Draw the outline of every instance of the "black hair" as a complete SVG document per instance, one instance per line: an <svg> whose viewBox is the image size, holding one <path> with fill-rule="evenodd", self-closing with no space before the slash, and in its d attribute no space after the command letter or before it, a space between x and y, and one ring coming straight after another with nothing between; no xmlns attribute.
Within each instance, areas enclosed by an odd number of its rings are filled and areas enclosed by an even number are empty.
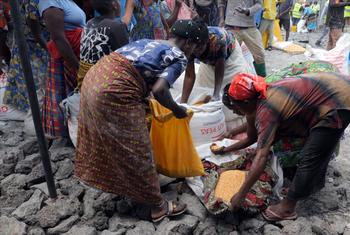
<svg viewBox="0 0 350 235"><path fill-rule="evenodd" d="M110 13L113 8L113 4L112 3L117 0L91 0L92 7L101 15L104 15Z"/></svg>
<svg viewBox="0 0 350 235"><path fill-rule="evenodd" d="M172 36L190 40L195 43L206 43L209 39L209 34L207 26L202 20L177 20L173 25L170 31Z"/></svg>
<svg viewBox="0 0 350 235"><path fill-rule="evenodd" d="M234 106L232 99L230 98L228 92L231 84L230 83L226 85L223 90L222 102L227 108L232 109Z"/></svg>

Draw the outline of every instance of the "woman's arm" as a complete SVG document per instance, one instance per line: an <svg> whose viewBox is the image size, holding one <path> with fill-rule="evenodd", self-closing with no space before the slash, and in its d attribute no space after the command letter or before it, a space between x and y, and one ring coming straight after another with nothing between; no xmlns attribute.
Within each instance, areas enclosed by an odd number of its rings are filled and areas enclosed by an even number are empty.
<svg viewBox="0 0 350 235"><path fill-rule="evenodd" d="M187 65L185 75L185 79L184 79L182 95L181 99L181 103L187 103L193 88L195 81L196 78L195 71L194 59L190 59L190 60Z"/></svg>
<svg viewBox="0 0 350 235"><path fill-rule="evenodd" d="M264 171L265 168L267 163L270 150L270 146L267 147L262 149L258 149L250 170L249 171L244 183L243 184L238 193L234 195L231 199L231 209L234 209L238 207L246 196L246 195L259 178Z"/></svg>
<svg viewBox="0 0 350 235"><path fill-rule="evenodd" d="M186 108L183 107L178 105L173 99L169 90L169 85L168 81L162 78L159 78L152 88L152 92L153 94L155 99L163 106L171 110L177 118L183 118L187 117L187 115Z"/></svg>
<svg viewBox="0 0 350 235"><path fill-rule="evenodd" d="M127 0L125 8L125 14L123 18L122 19L123 22L127 25L129 25L130 22L132 17L135 5L135 4L134 0Z"/></svg>
<svg viewBox="0 0 350 235"><path fill-rule="evenodd" d="M47 28L51 35L51 39L55 42L57 48L63 58L68 64L68 66L72 68L73 69L79 69L79 61L74 52L65 35L64 30L64 12L61 10L57 8L49 8L44 11L43 16Z"/></svg>
<svg viewBox="0 0 350 235"><path fill-rule="evenodd" d="M221 58L217 60L215 64L215 83L214 88L213 99L218 100L220 99L220 93L222 85L223 79L224 79L225 65L225 58Z"/></svg>
<svg viewBox="0 0 350 235"><path fill-rule="evenodd" d="M247 137L244 139L230 146L223 148L221 154L237 151L248 147L253 144L257 141L257 132L254 124L255 122L255 115L251 115L253 116L248 116L246 117L247 121L246 127L247 129Z"/></svg>
<svg viewBox="0 0 350 235"><path fill-rule="evenodd" d="M225 13L227 2L227 0L220 0L218 1L219 15L219 19L220 19L219 23L219 27L224 27L225 25Z"/></svg>
<svg viewBox="0 0 350 235"><path fill-rule="evenodd" d="M39 21L37 20L32 19L28 18L27 21L27 23L37 43L39 43L42 48L46 50L47 50L47 43L45 39L43 37L41 33L41 26Z"/></svg>
<svg viewBox="0 0 350 235"><path fill-rule="evenodd" d="M167 37L165 38L168 38L169 33L170 29L169 31L169 26L168 26L167 22L163 16L163 15L160 11L160 14L161 20L165 30Z"/></svg>
<svg viewBox="0 0 350 235"><path fill-rule="evenodd" d="M171 26L176 22L178 15L182 2L182 0L175 0L175 6L172 12L171 11L171 15L166 19L166 21L169 27L173 27Z"/></svg>
<svg viewBox="0 0 350 235"><path fill-rule="evenodd" d="M247 125L248 127L247 123L245 123L235 128L230 131L229 131L225 134L224 138L232 138L237 135L239 134L246 133L247 131Z"/></svg>

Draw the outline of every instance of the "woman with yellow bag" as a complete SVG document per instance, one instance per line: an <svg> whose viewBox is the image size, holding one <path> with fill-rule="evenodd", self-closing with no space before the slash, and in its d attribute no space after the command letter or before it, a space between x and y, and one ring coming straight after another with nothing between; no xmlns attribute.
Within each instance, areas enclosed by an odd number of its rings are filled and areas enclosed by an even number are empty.
<svg viewBox="0 0 350 235"><path fill-rule="evenodd" d="M169 88L183 72L187 63L186 57L192 54L195 48L208 41L208 32L205 24L189 20L176 21L171 30L172 36L168 41L159 41L145 39L131 43L104 57L86 73L81 90L81 97L76 161L75 162L75 175L89 185L104 191L128 197L134 200L151 206L151 215L153 222L157 222L168 216L174 216L184 213L186 209L186 205L166 201L161 195L158 177L153 159L143 103L150 91L159 103L173 112L176 118L187 118L186 108L179 106L170 95Z"/></svg>

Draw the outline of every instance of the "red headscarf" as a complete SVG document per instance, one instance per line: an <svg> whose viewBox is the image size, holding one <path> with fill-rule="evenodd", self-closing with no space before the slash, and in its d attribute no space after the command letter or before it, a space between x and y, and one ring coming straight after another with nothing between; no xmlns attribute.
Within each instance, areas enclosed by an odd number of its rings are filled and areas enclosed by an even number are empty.
<svg viewBox="0 0 350 235"><path fill-rule="evenodd" d="M266 99L266 93L268 86L269 85L265 82L264 78L256 75L245 73L242 73L235 75L231 83L228 93L233 99L238 100L247 100L257 96L257 94L260 94L259 98L264 99Z"/></svg>

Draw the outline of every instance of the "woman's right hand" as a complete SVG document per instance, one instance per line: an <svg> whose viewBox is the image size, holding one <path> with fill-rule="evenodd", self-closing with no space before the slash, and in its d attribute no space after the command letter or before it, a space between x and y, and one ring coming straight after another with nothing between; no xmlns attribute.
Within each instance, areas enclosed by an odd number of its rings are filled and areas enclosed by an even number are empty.
<svg viewBox="0 0 350 235"><path fill-rule="evenodd" d="M222 147L216 148L211 148L211 152L216 155L224 155L226 153L225 148L223 145Z"/></svg>
<svg viewBox="0 0 350 235"><path fill-rule="evenodd" d="M173 110L174 116L179 119L186 118L188 116L187 111L187 109L183 106L177 106L179 107L175 109L177 110Z"/></svg>

